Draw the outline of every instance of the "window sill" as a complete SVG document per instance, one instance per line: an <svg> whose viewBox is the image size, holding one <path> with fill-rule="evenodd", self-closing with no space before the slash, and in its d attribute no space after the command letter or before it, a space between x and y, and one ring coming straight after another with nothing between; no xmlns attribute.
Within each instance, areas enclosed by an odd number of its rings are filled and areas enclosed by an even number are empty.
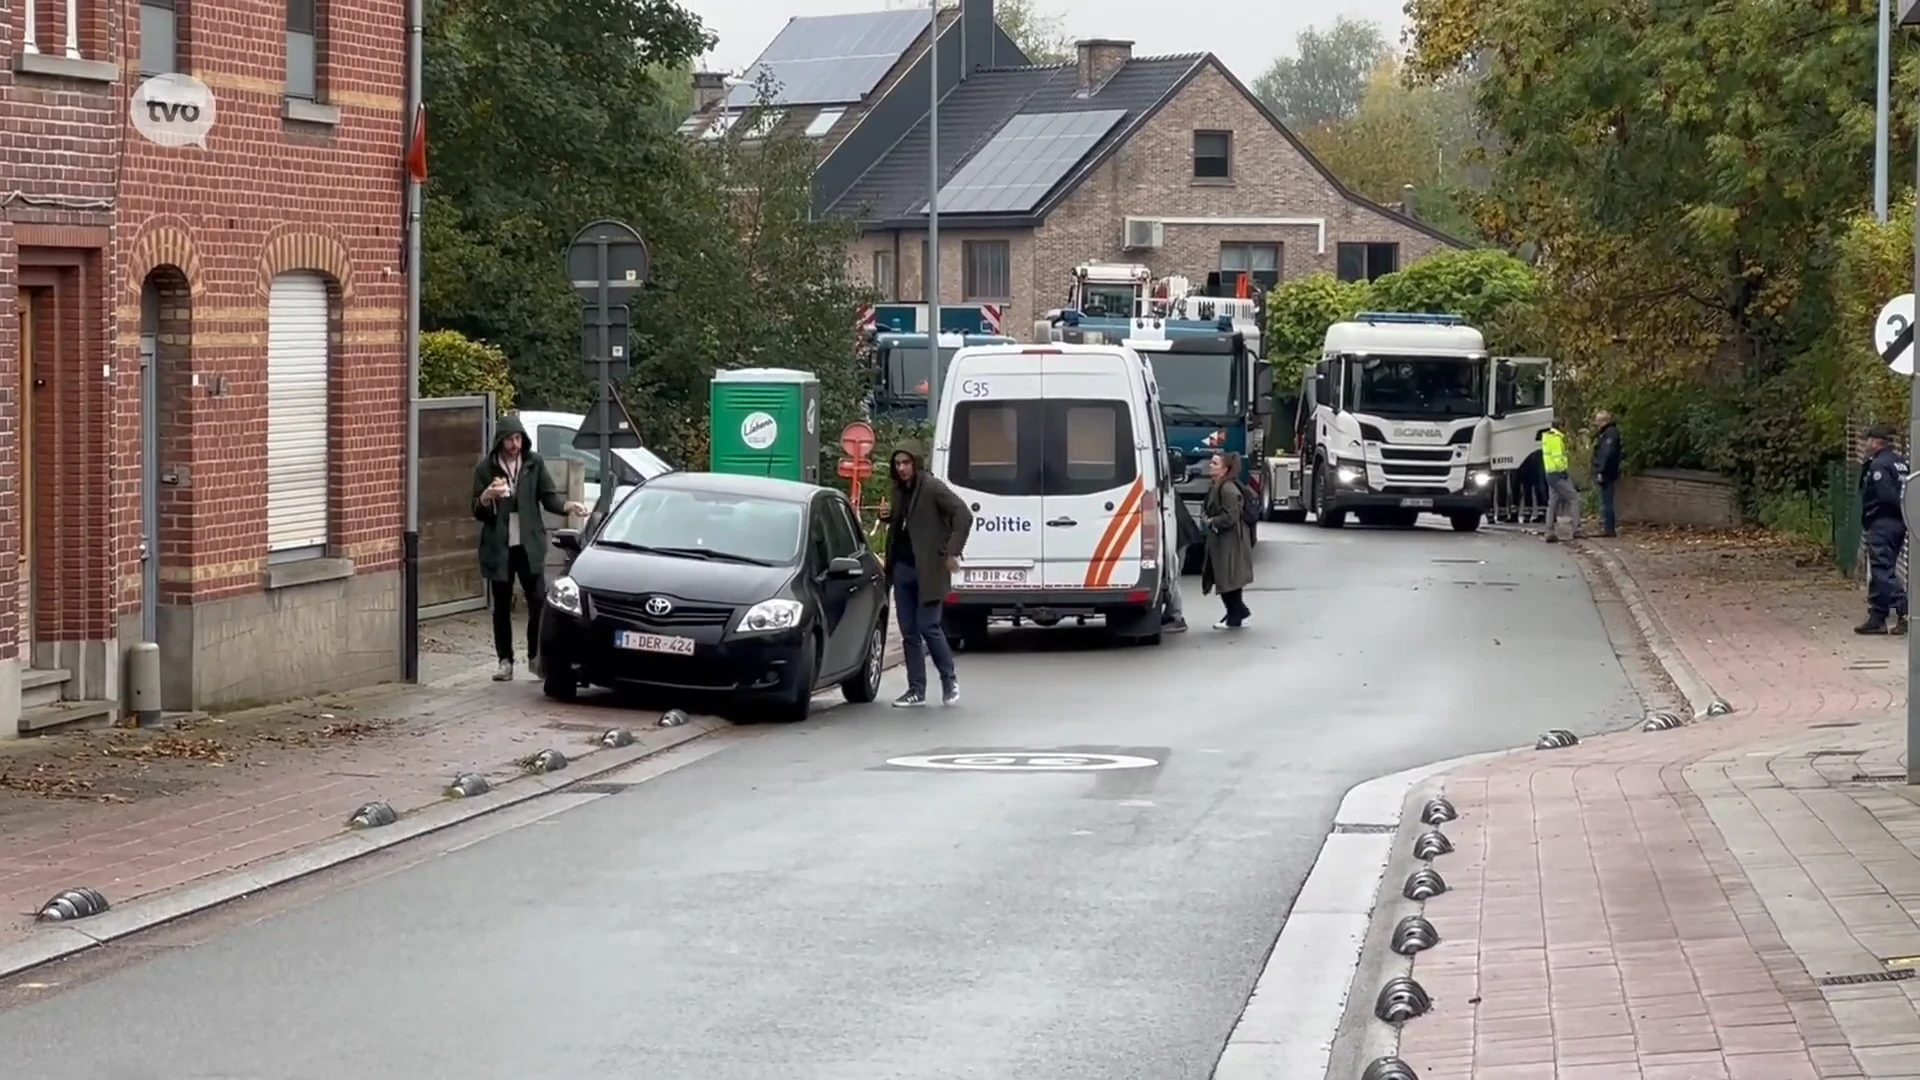
<svg viewBox="0 0 1920 1080"><path fill-rule="evenodd" d="M324 556L268 565L264 586L269 591L347 579L355 574L355 563L349 558Z"/></svg>
<svg viewBox="0 0 1920 1080"><path fill-rule="evenodd" d="M1237 184L1232 177L1192 177L1190 186L1199 187L1232 187Z"/></svg>
<svg viewBox="0 0 1920 1080"><path fill-rule="evenodd" d="M120 74L120 65L109 62L70 58L63 55L21 52L15 56L14 70L19 73L109 84L118 82Z"/></svg>
<svg viewBox="0 0 1920 1080"><path fill-rule="evenodd" d="M337 107L314 101L290 97L284 99L283 118L289 121L331 127L337 126L341 120L341 110Z"/></svg>

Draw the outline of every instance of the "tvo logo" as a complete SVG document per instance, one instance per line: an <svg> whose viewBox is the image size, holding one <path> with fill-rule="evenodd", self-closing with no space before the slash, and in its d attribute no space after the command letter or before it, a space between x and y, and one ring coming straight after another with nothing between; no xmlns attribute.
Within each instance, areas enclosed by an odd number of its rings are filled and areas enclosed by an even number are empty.
<svg viewBox="0 0 1920 1080"><path fill-rule="evenodd" d="M976 518L974 525L976 530L989 533L1031 533L1034 529L1034 523L1029 519L1008 515L993 516Z"/></svg>
<svg viewBox="0 0 1920 1080"><path fill-rule="evenodd" d="M206 84L190 76L178 73L156 75L142 82L133 94L129 117L132 126L146 139L158 145L172 147L196 145L206 149L206 138L215 120L216 108L212 92Z"/></svg>

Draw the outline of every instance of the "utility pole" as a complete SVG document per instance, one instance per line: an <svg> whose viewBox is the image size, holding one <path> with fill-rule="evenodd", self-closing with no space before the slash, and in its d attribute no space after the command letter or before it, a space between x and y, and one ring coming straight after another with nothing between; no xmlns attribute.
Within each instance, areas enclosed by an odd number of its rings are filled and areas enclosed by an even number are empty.
<svg viewBox="0 0 1920 1080"><path fill-rule="evenodd" d="M1892 0L1879 0L1878 10L1879 14L1877 40L1878 45L1874 196L1876 220L1883 225L1888 221L1889 203L1890 52L1891 48Z"/></svg>
<svg viewBox="0 0 1920 1080"><path fill-rule="evenodd" d="M418 682L419 626L419 427L416 401L419 389L423 243L422 238L422 184L412 173L413 153L409 153L404 206L406 277L406 316L405 347L407 359L406 387L403 396L406 411L405 488L406 512L402 557L402 673L404 682ZM420 121L424 98L423 75L423 42L424 0L408 0L406 42L409 152L420 151L411 141L422 136Z"/></svg>
<svg viewBox="0 0 1920 1080"><path fill-rule="evenodd" d="M928 388L928 422L937 423L943 373L940 363L940 265L938 191L940 184L940 170L938 149L938 109L940 94L937 59L940 0L929 0L930 20L929 72L930 76L928 225L927 256L923 270L923 290L927 301L930 369Z"/></svg>

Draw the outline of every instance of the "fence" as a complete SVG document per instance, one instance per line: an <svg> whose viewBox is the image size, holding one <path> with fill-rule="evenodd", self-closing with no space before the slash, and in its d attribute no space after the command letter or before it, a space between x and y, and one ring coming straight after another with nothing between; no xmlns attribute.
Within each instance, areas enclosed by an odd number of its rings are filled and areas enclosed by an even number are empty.
<svg viewBox="0 0 1920 1080"><path fill-rule="evenodd" d="M476 461L490 450L495 428L496 408L492 394L417 400L415 404L419 438L418 486L419 554L419 618L428 619L487 607L487 592L478 567L479 522L472 515L472 476Z"/></svg>

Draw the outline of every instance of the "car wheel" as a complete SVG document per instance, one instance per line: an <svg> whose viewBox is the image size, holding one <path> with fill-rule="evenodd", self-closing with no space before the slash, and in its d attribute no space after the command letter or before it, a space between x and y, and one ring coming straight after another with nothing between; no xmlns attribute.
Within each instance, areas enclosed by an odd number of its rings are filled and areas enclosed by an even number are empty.
<svg viewBox="0 0 1920 1080"><path fill-rule="evenodd" d="M577 698L579 682L572 663L564 660L557 662L551 658L543 657L542 683L545 696L552 700L570 702Z"/></svg>
<svg viewBox="0 0 1920 1080"><path fill-rule="evenodd" d="M822 643L816 636L812 648L803 653L802 666L796 673L795 687L786 699L775 704L770 717L773 721L781 723L795 723L805 721L810 716L814 683L818 676Z"/></svg>
<svg viewBox="0 0 1920 1080"><path fill-rule="evenodd" d="M1327 493L1329 471L1322 462L1314 470L1314 502L1317 527L1325 529L1341 528L1345 523L1346 512L1329 509L1330 500Z"/></svg>
<svg viewBox="0 0 1920 1080"><path fill-rule="evenodd" d="M887 622L883 611L870 634L862 667L840 685L846 700L851 703L870 703L877 698L884 668Z"/></svg>
<svg viewBox="0 0 1920 1080"><path fill-rule="evenodd" d="M1275 512L1275 520L1280 523L1291 524L1299 524L1304 523L1307 517L1307 511L1299 509L1287 509Z"/></svg>
<svg viewBox="0 0 1920 1080"><path fill-rule="evenodd" d="M1482 514L1478 511L1452 514L1450 519L1453 530L1457 532L1474 532L1479 530L1482 520Z"/></svg>

